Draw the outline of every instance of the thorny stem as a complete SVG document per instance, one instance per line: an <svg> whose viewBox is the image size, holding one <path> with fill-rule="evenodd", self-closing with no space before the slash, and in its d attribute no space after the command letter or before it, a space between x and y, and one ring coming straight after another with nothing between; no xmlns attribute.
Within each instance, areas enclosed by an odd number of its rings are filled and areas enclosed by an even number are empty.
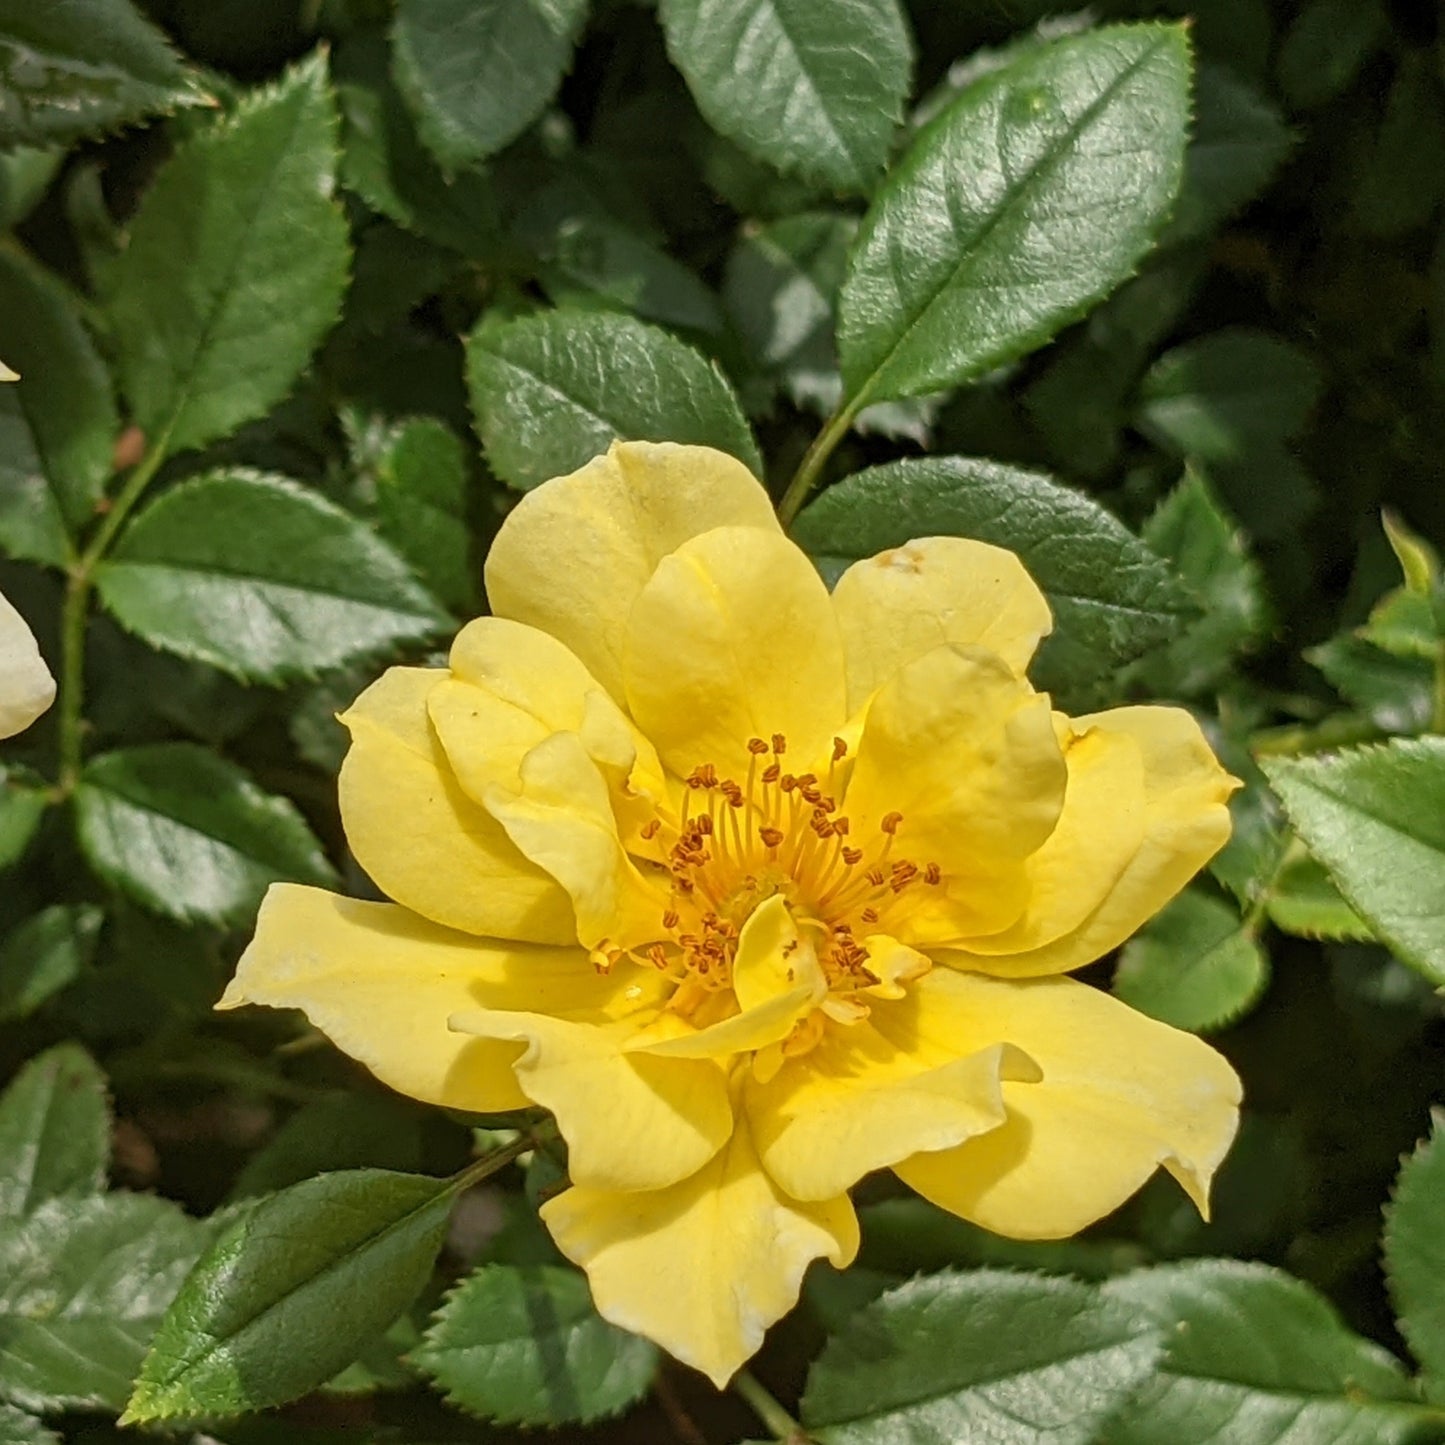
<svg viewBox="0 0 1445 1445"><path fill-rule="evenodd" d="M810 493L825 463L837 445L847 433L860 407L857 399L840 406L812 442L803 457L778 506L779 520L785 528L790 525Z"/></svg>
<svg viewBox="0 0 1445 1445"><path fill-rule="evenodd" d="M801 1424L790 1415L764 1386L746 1369L734 1376L731 1387L754 1411L776 1440L786 1445L808 1445L812 1438L806 1433Z"/></svg>

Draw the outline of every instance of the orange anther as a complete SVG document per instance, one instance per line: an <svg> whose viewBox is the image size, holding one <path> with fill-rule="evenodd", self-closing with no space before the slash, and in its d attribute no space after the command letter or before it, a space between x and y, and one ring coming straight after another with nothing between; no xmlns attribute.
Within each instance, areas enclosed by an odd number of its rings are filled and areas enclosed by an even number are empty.
<svg viewBox="0 0 1445 1445"><path fill-rule="evenodd" d="M764 769L761 775L763 783L770 784L777 782L781 775L781 770L780 765L775 762Z"/></svg>
<svg viewBox="0 0 1445 1445"><path fill-rule="evenodd" d="M787 745L785 736L780 733L773 733L771 740L772 750L775 755L781 755L786 752Z"/></svg>
<svg viewBox="0 0 1445 1445"><path fill-rule="evenodd" d="M872 907L867 907L862 912L861 916L864 922L872 924L878 922L880 916L878 910Z"/></svg>
<svg viewBox="0 0 1445 1445"><path fill-rule="evenodd" d="M641 828L640 835L644 840L650 840L655 837L660 830L661 826L661 822L659 818L654 818Z"/></svg>
<svg viewBox="0 0 1445 1445"><path fill-rule="evenodd" d="M850 828L850 824L849 819L845 816L841 816L833 820L833 827L835 832L842 836L848 835Z"/></svg>
<svg viewBox="0 0 1445 1445"><path fill-rule="evenodd" d="M936 863L927 863L925 870L925 879L928 884L933 885L938 885L941 881L942 875L940 866Z"/></svg>
<svg viewBox="0 0 1445 1445"><path fill-rule="evenodd" d="M851 847L844 846L841 851L841 855L845 864L850 867L855 865L863 858L863 850Z"/></svg>
<svg viewBox="0 0 1445 1445"><path fill-rule="evenodd" d="M783 831L774 827L764 826L759 829L759 834L764 844L771 849L779 846L784 841L785 835Z"/></svg>
<svg viewBox="0 0 1445 1445"><path fill-rule="evenodd" d="M768 752L768 743L759 737L749 739L747 746L750 753L756 755L760 755Z"/></svg>
<svg viewBox="0 0 1445 1445"><path fill-rule="evenodd" d="M880 824L881 830L890 835L896 834L898 828L903 820L903 815L896 811L885 814Z"/></svg>
<svg viewBox="0 0 1445 1445"><path fill-rule="evenodd" d="M675 910L669 909L664 912L662 920L664 928L671 930L677 926L680 920L680 914Z"/></svg>
<svg viewBox="0 0 1445 1445"><path fill-rule="evenodd" d="M843 738L835 736L833 740L832 759L835 763L842 760L846 756L847 750L847 744Z"/></svg>

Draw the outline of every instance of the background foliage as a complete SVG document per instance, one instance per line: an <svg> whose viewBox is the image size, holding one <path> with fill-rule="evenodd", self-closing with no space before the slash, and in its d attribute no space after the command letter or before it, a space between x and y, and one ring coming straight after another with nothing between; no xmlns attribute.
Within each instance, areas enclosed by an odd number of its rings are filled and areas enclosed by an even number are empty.
<svg viewBox="0 0 1445 1445"><path fill-rule="evenodd" d="M562 1167L540 1120L446 1118L387 1094L292 1017L210 1013L268 882L284 877L365 892L338 828L333 781L345 740L332 715L389 659L423 658L480 607L480 556L514 496L625 436L711 443L761 470L824 574L917 534L966 533L1019 551L1058 615L1038 675L1067 708L1162 697L1195 707L1239 777L1234 840L1203 877L1090 979L1163 1020L1212 1035L1245 1077L1247 1116L1207 1225L1161 1180L1077 1241L1025 1246L990 1237L880 1183L862 1188L863 1256L848 1273L815 1272L756 1372L820 1442L1445 1441L1445 1144L1427 1138L1445 1056L1445 596L1429 538L1445 536L1444 48L1431 7L1377 0L1212 0L1202 5L1106 0L1075 14L1035 0L964 6L940 0L465 0L0 0L0 354L24 379L0 394L0 586L34 623L63 687L57 710L6 750L0 833L0 1442L111 1441L118 1413L194 1445L521 1439L736 1441L760 1429L753 1413L600 1320L534 1216ZM746 1384L774 1434L790 1427Z"/></svg>

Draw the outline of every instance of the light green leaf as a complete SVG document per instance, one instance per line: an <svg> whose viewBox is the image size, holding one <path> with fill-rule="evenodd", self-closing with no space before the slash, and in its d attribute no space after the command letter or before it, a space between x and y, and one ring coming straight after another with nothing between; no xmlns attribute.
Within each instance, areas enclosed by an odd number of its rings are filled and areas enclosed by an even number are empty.
<svg viewBox="0 0 1445 1445"><path fill-rule="evenodd" d="M28 1017L48 999L77 978L90 959L103 917L101 910L89 905L53 905L29 917L0 943L0 1022Z"/></svg>
<svg viewBox="0 0 1445 1445"><path fill-rule="evenodd" d="M1404 586L1388 592L1372 608L1367 622L1357 630L1357 635L1397 657L1411 657L1433 662L1440 648L1441 632L1435 618L1430 589L1422 592Z"/></svg>
<svg viewBox="0 0 1445 1445"><path fill-rule="evenodd" d="M233 469L190 479L161 496L132 521L96 578L104 605L125 626L152 645L212 665L246 680L270 682L308 675L432 635L446 625L447 618L396 553L359 520L317 494L284 478Z"/></svg>
<svg viewBox="0 0 1445 1445"><path fill-rule="evenodd" d="M544 110L560 84L587 13L587 0L399 0L393 40L396 79L416 115L422 139L449 169L473 162L498 151L523 132Z"/></svg>
<svg viewBox="0 0 1445 1445"><path fill-rule="evenodd" d="M1227 328L1171 350L1159 358L1142 383L1137 424L1152 440L1179 453L1218 463L1236 461L1256 447L1282 442L1301 431L1319 395L1321 380L1317 364L1301 349L1266 333L1245 328Z"/></svg>
<svg viewBox="0 0 1445 1445"><path fill-rule="evenodd" d="M86 0L85 4L37 3L33 0L0 0L0 147L72 141L180 107L207 103L209 98L184 69L165 36L146 22L127 0Z"/></svg>
<svg viewBox="0 0 1445 1445"><path fill-rule="evenodd" d="M1434 707L1434 668L1429 659L1387 651L1360 636L1340 635L1304 652L1305 659L1319 669L1343 698L1370 718L1383 732L1415 734L1429 727ZM1361 630L1367 636L1374 635L1371 627Z"/></svg>
<svg viewBox="0 0 1445 1445"><path fill-rule="evenodd" d="M1375 934L1345 901L1318 860L1306 854L1289 860L1279 869L1266 894L1266 913L1277 928L1296 936L1337 941L1371 941Z"/></svg>
<svg viewBox="0 0 1445 1445"><path fill-rule="evenodd" d="M907 22L896 0L837 0L825 7L803 0L661 0L660 13L670 55L686 79L701 112L714 129L781 171L798 173L839 190L867 191L884 167L909 88L912 47Z"/></svg>
<svg viewBox="0 0 1445 1445"><path fill-rule="evenodd" d="M1125 279L1150 246L1180 185L1187 125L1189 56L1183 29L1170 24L1104 27L1026 51L1013 63L975 82L918 135L904 159L883 184L861 228L840 302L840 357L850 405L933 392L970 380L1042 344Z"/></svg>
<svg viewBox="0 0 1445 1445"><path fill-rule="evenodd" d="M0 1405L0 1445L63 1445L61 1437L45 1428L41 1420L30 1414L8 1405Z"/></svg>
<svg viewBox="0 0 1445 1445"><path fill-rule="evenodd" d="M801 1407L803 1424L825 1445L935 1445L939 1441L996 1440L1001 1445L1091 1445L1104 1418L1147 1378L1161 1352L1158 1332L1132 1310L1100 1297L1093 1287L1065 1278L984 1270L919 1278L890 1291L854 1316L848 1327L830 1341L811 1369Z"/></svg>
<svg viewBox="0 0 1445 1445"><path fill-rule="evenodd" d="M102 1189L109 1150L110 1125L104 1076L80 1045L65 1042L31 1059L0 1097L0 1222L11 1222L29 1214L46 1201L61 1196L89 1195Z"/></svg>
<svg viewBox="0 0 1445 1445"><path fill-rule="evenodd" d="M1426 1391L1438 1404L1445 1404L1445 1233L1440 1225L1445 1216L1445 1147L1442 1143L1442 1115L1436 1112L1430 1137L1406 1160L1400 1172L1387 1210L1383 1244L1384 1267L1400 1330L1423 1367Z"/></svg>
<svg viewBox="0 0 1445 1445"><path fill-rule="evenodd" d="M145 906L180 921L242 922L248 920L272 881L291 880L326 886L336 878L313 834L291 802L263 792L247 774L202 746L169 742L100 754L87 763L75 795L80 843L96 872Z"/></svg>
<svg viewBox="0 0 1445 1445"><path fill-rule="evenodd" d="M468 377L473 411L492 469L506 482L525 489L578 468L617 439L667 441L707 445L731 453L761 475L761 458L736 398L717 366L667 333L622 315L561 311L479 326L468 341Z"/></svg>
<svg viewBox="0 0 1445 1445"><path fill-rule="evenodd" d="M1107 1282L1102 1294L1142 1321L1151 1320L1163 1331L1166 1353L1158 1374L1108 1425L1099 1438L1113 1445L1223 1445L1276 1445L1287 1440L1348 1445L1400 1445L1427 1438L1428 1412L1410 1402L1411 1386L1397 1362L1378 1346L1350 1332L1327 1301L1302 1282L1267 1266L1228 1260L1205 1260L1141 1271Z"/></svg>
<svg viewBox="0 0 1445 1445"><path fill-rule="evenodd" d="M358 1170L315 1177L245 1208L218 1237L187 1280L156 1334L121 1423L138 1423L175 1417L229 1416L284 1403L326 1383L390 1325L423 1288L443 1239L454 1190L449 1180L375 1170Z"/></svg>
<svg viewBox="0 0 1445 1445"><path fill-rule="evenodd" d="M0 317L4 318L2 359L20 375L20 381L4 389L18 401L38 455L40 477L17 432L12 399L0 413L0 489L0 543L13 555L56 565L66 558L65 536L72 536L91 521L111 471L114 445L121 427L106 368L80 320L72 297L58 280L20 252L0 252Z"/></svg>
<svg viewBox="0 0 1445 1445"><path fill-rule="evenodd" d="M1232 907L1202 892L1188 890L1177 897L1124 947L1114 978L1114 992L1129 1005L1175 1027L1203 1034L1232 1023L1256 1003L1269 979L1268 959Z"/></svg>
<svg viewBox="0 0 1445 1445"><path fill-rule="evenodd" d="M1175 635L1192 608L1165 563L1098 504L1039 473L990 462L959 458L905 459L870 469L832 486L797 518L794 534L831 582L852 562L925 535L968 536L1015 550L1048 596L1055 613L1055 634L1046 642L1033 672L1040 685L1077 697L1104 674Z"/></svg>
<svg viewBox="0 0 1445 1445"><path fill-rule="evenodd" d="M183 143L146 194L132 224L129 244L112 266L109 308L122 380L137 423L152 440L165 436L172 451L201 446L262 415L288 393L319 341L339 315L349 262L346 222L333 194L337 162L337 121L322 56L301 63L274 85L250 94L229 117Z"/></svg>
<svg viewBox="0 0 1445 1445"><path fill-rule="evenodd" d="M453 1291L410 1359L440 1386L450 1403L487 1419L537 1426L588 1422L619 1413L646 1392L659 1362L656 1347L605 1322L595 1311L584 1275L569 1267L490 1265L481 1267Z"/></svg>
<svg viewBox="0 0 1445 1445"><path fill-rule="evenodd" d="M1406 739L1315 758L1265 760L1262 765L1300 836L1330 873L1344 897L1404 961L1438 984L1445 984L1445 916L1438 903L1445 894L1445 738Z"/></svg>
<svg viewBox="0 0 1445 1445"><path fill-rule="evenodd" d="M32 783L23 782L13 773L0 775L0 872L14 866L26 853L44 814L53 801L47 789L36 781Z"/></svg>
<svg viewBox="0 0 1445 1445"><path fill-rule="evenodd" d="M0 1394L28 1409L91 1408L118 1410L125 1401L151 1335L205 1242L206 1228L169 1201L146 1195L115 1193L80 1199L52 1198L23 1221L0 1227Z"/></svg>

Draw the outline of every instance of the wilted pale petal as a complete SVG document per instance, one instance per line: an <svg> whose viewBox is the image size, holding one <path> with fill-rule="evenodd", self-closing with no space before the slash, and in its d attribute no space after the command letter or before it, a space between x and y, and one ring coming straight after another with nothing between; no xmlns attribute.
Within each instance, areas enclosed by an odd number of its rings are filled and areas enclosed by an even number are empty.
<svg viewBox="0 0 1445 1445"><path fill-rule="evenodd" d="M480 1007L542 1010L606 1023L619 1005L623 984L597 975L583 950L482 940L439 927L396 905L354 901L301 885L276 884L268 892L258 917L256 932L218 1006L224 1010L248 1003L302 1010L313 1025L393 1089L426 1102L469 1111L493 1111L525 1107L530 1101L518 1086L511 1067L523 1049L514 1042L467 1037L447 1028L451 1014Z"/></svg>
<svg viewBox="0 0 1445 1445"><path fill-rule="evenodd" d="M2 361L0 361L0 383L17 381L20 379L19 374L14 371Z"/></svg>
<svg viewBox="0 0 1445 1445"><path fill-rule="evenodd" d="M620 442L573 474L546 483L524 496L507 518L490 548L485 571L487 591L494 614L534 625L562 640L615 698L623 698L622 644L629 610L659 562L687 539L715 527L740 525L778 533L778 524L766 492L740 461L710 448L666 443Z"/></svg>
<svg viewBox="0 0 1445 1445"><path fill-rule="evenodd" d="M508 838L502 826L459 788L427 717L427 697L446 672L419 668L392 668L361 694L341 718L352 738L337 785L347 839L360 865L387 896L436 923L478 934L543 943L575 943L577 934L570 897L549 874L529 861Z"/></svg>
<svg viewBox="0 0 1445 1445"><path fill-rule="evenodd" d="M56 693L55 681L40 654L34 637L24 619L4 597L0 594L0 738L8 738L30 726L53 703Z"/></svg>
<svg viewBox="0 0 1445 1445"><path fill-rule="evenodd" d="M723 774L746 775L748 739L783 734L790 764L802 771L825 760L846 718L842 643L827 589L802 552L782 536L753 528L729 527L712 530L683 544L661 562L633 606L627 624L625 671L628 707L669 768L682 776L702 763L714 763Z"/></svg>
<svg viewBox="0 0 1445 1445"><path fill-rule="evenodd" d="M1040 641L1053 627L1049 604L1014 553L982 542L954 537L920 538L852 565L839 580L833 594L846 652L849 712L855 712L902 666L941 645L977 646L997 654L1021 676Z"/></svg>
<svg viewBox="0 0 1445 1445"><path fill-rule="evenodd" d="M745 1124L740 1123L725 1147L690 1179L654 1193L618 1193L573 1187L543 1205L540 1214L563 1254L586 1270L598 1311L615 1325L654 1340L680 1360L704 1372L720 1389L758 1348L768 1327L795 1305L804 1272L813 1259L824 1256L840 1269L853 1261L859 1243L856 1217L847 1196L805 1204L786 1198L761 1168Z"/></svg>
<svg viewBox="0 0 1445 1445"><path fill-rule="evenodd" d="M937 956L958 966L1014 975L1033 975L1069 971L1089 963L1120 944L1166 904L1228 840L1231 825L1226 801L1237 784L1220 766L1194 718L1181 708L1138 706L1079 717L1071 723L1077 734L1093 729L1125 737L1138 747L1143 766L1144 810L1142 841L1102 900L1080 923L1053 941L1014 954L973 954L971 943ZM1110 822L1106 813L1094 813L1094 829L1103 848L1108 846Z"/></svg>
<svg viewBox="0 0 1445 1445"><path fill-rule="evenodd" d="M1238 1127L1239 1080L1222 1056L1196 1037L1150 1019L1100 991L1064 978L1009 980L953 973L953 989L969 1008L968 1038L1005 1040L1021 1048L1043 1070L1041 1082L1005 1082L1002 1090L1009 1117L1000 1128L941 1153L920 1153L894 1167L902 1179L938 1205L1000 1234L1018 1238L1055 1238L1073 1234L1125 1202L1161 1164L1176 1178L1206 1217L1209 1184ZM938 969L930 978L951 976Z"/></svg>
<svg viewBox="0 0 1445 1445"><path fill-rule="evenodd" d="M602 1190L653 1190L666 1187L694 1173L714 1155L732 1131L732 1114L724 1071L710 1061L623 1054L618 1044L637 1026L634 1020L656 1010L659 981L645 971L629 969L627 984L617 990L620 1000L636 990L636 1013L620 1014L615 1024L604 1027L593 1021L572 1022L538 1014L469 1010L452 1015L451 1027L463 1034L526 1045L514 1065L518 1082L529 1099L551 1110L568 1145L569 1173L575 1184Z"/></svg>

